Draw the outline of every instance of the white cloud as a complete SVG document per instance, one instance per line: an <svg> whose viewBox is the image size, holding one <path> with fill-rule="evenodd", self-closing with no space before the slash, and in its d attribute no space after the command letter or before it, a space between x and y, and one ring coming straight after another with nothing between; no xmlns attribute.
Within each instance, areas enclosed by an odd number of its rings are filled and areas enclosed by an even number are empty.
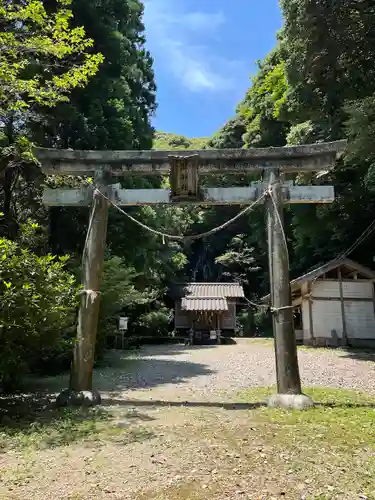
<svg viewBox="0 0 375 500"><path fill-rule="evenodd" d="M146 0L145 5L145 21L148 44L157 64L165 68L189 90L193 92L218 92L232 89L236 84L234 76L242 66L240 62L227 60L213 53L209 45L202 42L207 36L216 34L219 29L225 24L225 18L222 12L214 12L210 13L195 11L185 12L176 6L176 0Z"/></svg>
<svg viewBox="0 0 375 500"><path fill-rule="evenodd" d="M175 19L175 24L180 24L192 30L204 30L215 31L222 25L226 22L224 14L220 12L210 14L199 12L192 12L184 14L179 18Z"/></svg>

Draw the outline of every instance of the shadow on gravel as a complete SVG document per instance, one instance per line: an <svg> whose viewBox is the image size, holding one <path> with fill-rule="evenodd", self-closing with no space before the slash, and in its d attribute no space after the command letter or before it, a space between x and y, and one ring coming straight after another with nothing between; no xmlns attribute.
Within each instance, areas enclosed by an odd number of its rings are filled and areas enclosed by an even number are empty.
<svg viewBox="0 0 375 500"><path fill-rule="evenodd" d="M183 355L190 352L216 349L220 346L214 345L202 345L186 346L183 344L179 344L177 345L166 345L152 346L148 345L144 346L138 351L141 356L150 356L155 357L162 356L166 356Z"/></svg>
<svg viewBox="0 0 375 500"><path fill-rule="evenodd" d="M172 359L158 359L157 354L153 353L151 359L142 357L148 354L144 351L141 352L141 357L131 357L126 353L119 352L111 353L104 367L99 367L94 370L94 387L99 391L104 393L108 392L117 393L128 390L139 389L147 389L166 384L172 384L177 385L185 383L186 380L197 377L216 373L209 369L206 365L187 361L179 361ZM69 382L69 373L54 377L48 377L29 380L28 386L29 388L28 393L37 392L47 394L58 393L67 387ZM172 352L168 350L168 355Z"/></svg>
<svg viewBox="0 0 375 500"><path fill-rule="evenodd" d="M341 358L342 357L363 361L370 361L375 362L375 350L371 349L360 349L348 348L344 350L343 351Z"/></svg>
<svg viewBox="0 0 375 500"><path fill-rule="evenodd" d="M139 351L140 355L146 356L150 356L154 357L167 355L165 356L181 355L192 352L196 351L213 350L217 349L221 347L229 346L238 345L236 339L225 337L223 340L221 345L213 344L193 345L193 346L182 344L184 343L179 344L154 345L143 345Z"/></svg>
<svg viewBox="0 0 375 500"><path fill-rule="evenodd" d="M99 391L108 392L121 392L125 390L142 389L147 389L166 384L172 384L177 385L185 383L186 380L201 376L210 375L216 373L203 364L173 360L155 359L126 359L123 367L113 367L96 372L94 385Z"/></svg>
<svg viewBox="0 0 375 500"><path fill-rule="evenodd" d="M103 406L117 406L137 408L138 407L177 407L200 408L219 408L231 411L238 411L258 409L267 406L267 402L235 403L213 402L172 401L150 400L146 401L142 400L122 400L109 397L103 401ZM341 403L331 402L322 403L316 402L314 407L319 408L323 407L330 408L375 408L375 404L367 403L362 404L352 403Z"/></svg>
<svg viewBox="0 0 375 500"><path fill-rule="evenodd" d="M119 406L136 408L137 407L173 407L206 408L219 408L227 410L247 410L254 409L266 406L266 402L242 403L207 402L172 401L151 400L147 401L139 400L126 400L116 399L109 397L103 401L103 406Z"/></svg>

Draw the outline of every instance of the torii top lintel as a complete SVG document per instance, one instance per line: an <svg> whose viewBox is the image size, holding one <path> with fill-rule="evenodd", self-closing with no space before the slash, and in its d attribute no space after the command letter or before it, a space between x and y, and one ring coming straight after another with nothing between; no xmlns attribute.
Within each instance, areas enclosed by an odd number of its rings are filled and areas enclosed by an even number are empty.
<svg viewBox="0 0 375 500"><path fill-rule="evenodd" d="M288 147L282 147L239 149L169 150L94 151L35 148L35 154L40 162L45 173L53 175L89 175L103 168L109 168L114 175L129 175L134 174L155 175L169 174L171 157L187 158L194 157L199 161L199 172L203 174L224 172L239 173L246 171L259 171L269 168L278 168L284 172L318 171L332 167L338 155L343 153L348 143L344 140L331 142Z"/></svg>

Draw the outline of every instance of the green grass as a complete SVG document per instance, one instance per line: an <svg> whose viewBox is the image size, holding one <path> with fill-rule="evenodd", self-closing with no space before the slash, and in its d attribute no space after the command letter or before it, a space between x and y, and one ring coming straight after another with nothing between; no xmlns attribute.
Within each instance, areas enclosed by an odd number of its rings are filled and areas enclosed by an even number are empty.
<svg viewBox="0 0 375 500"><path fill-rule="evenodd" d="M347 390L342 390L315 388L305 389L305 393L311 397L316 405L313 409L306 411L292 411L276 409L270 409L266 407L260 408L256 413L257 419L264 423L281 429L282 433L277 437L284 442L288 440L293 432L297 430L299 439L305 437L308 441L312 436L326 439L331 443L343 448L375 443L375 398L363 393ZM259 388L247 391L241 395L241 401L249 403L263 401L274 392L276 388Z"/></svg>
<svg viewBox="0 0 375 500"><path fill-rule="evenodd" d="M254 414L258 431L262 437L264 449L274 456L280 453L289 458L286 469L284 463L273 462L279 474L295 475L298 481L309 481L305 484L311 484L311 498L322 499L340 498L358 498L358 495L366 495L368 500L375 499L375 490L373 480L375 473L375 398L363 393L346 390L312 388L304 390L316 403L315 408L304 411L290 411L263 407L256 410ZM263 401L274 392L275 388L260 388L246 391L240 395L241 401L249 403Z"/></svg>
<svg viewBox="0 0 375 500"><path fill-rule="evenodd" d="M365 361L375 361L375 350L370 348L353 348L339 347L335 348L331 347L326 347L302 345L297 345L298 351L320 354L323 352L327 352L333 354L338 354L356 357ZM246 344L251 345L261 345L266 346L272 348L274 347L274 341L273 337L257 337L253 338L246 338Z"/></svg>
<svg viewBox="0 0 375 500"><path fill-rule="evenodd" d="M260 337L257 337L253 338L246 338L245 343L249 345L256 345L273 346L274 344L274 339L272 338Z"/></svg>

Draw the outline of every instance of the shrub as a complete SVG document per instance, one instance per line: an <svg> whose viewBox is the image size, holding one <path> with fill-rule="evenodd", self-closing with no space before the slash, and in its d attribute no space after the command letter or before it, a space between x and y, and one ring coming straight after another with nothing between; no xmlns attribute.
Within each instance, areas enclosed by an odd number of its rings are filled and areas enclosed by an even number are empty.
<svg viewBox="0 0 375 500"><path fill-rule="evenodd" d="M172 137L171 138L169 141L170 146L175 147L183 147L187 148L191 145L190 144L189 140L185 137L181 135L176 135Z"/></svg>
<svg viewBox="0 0 375 500"><path fill-rule="evenodd" d="M135 282L139 275L133 267L127 266L123 259L115 256L105 261L104 266L104 270L101 283L101 294L100 313L96 346L96 357L100 359L106 346L106 337L115 333L118 328L118 319L120 315L126 315L126 311L132 309L135 305L139 306L154 301L154 295L146 290L142 292L136 289Z"/></svg>
<svg viewBox="0 0 375 500"><path fill-rule="evenodd" d="M53 357L55 352L61 355L72 348L73 339L69 336L64 335L64 331L74 322L78 296L74 277L65 268L67 257L58 258L52 255L40 256L14 242L4 239L0 239L0 387L4 390L14 389L20 382L23 375L36 367L41 360Z"/></svg>
<svg viewBox="0 0 375 500"><path fill-rule="evenodd" d="M265 337L272 336L272 318L266 309L263 308L255 311L251 309L247 309L243 311L238 315L237 319L239 336L249 337L258 336Z"/></svg>
<svg viewBox="0 0 375 500"><path fill-rule="evenodd" d="M160 337L168 336L170 329L171 322L173 318L173 314L171 310L162 306L160 309L143 314L138 318L136 322L135 329L137 335L147 337L151 336Z"/></svg>

